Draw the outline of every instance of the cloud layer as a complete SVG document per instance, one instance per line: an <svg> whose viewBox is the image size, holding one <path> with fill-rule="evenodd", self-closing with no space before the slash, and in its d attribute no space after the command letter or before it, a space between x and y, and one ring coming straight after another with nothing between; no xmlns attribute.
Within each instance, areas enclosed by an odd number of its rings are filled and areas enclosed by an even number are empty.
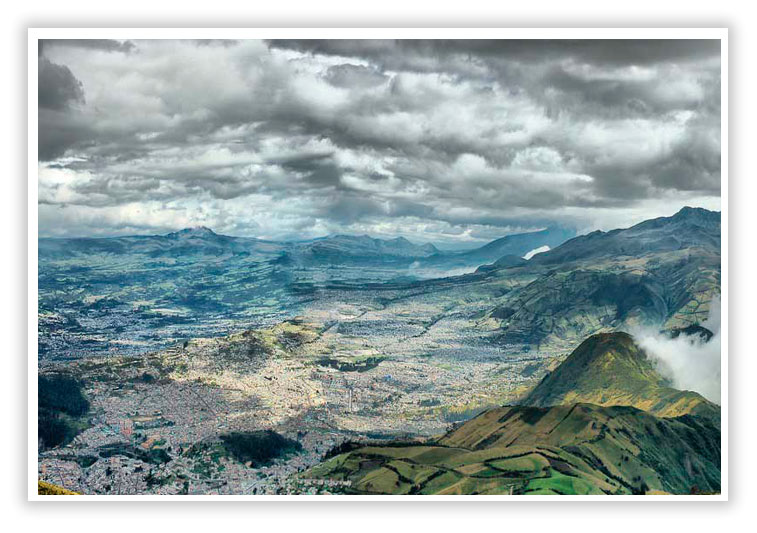
<svg viewBox="0 0 757 533"><path fill-rule="evenodd" d="M149 233L200 224L233 234L292 239L342 232L397 236L459 247L556 222L583 230L627 225L648 217L670 214L685 204L720 208L720 53L718 41L140 41L72 40L43 42L39 58L39 169L40 233L46 235Z"/></svg>
<svg viewBox="0 0 757 533"><path fill-rule="evenodd" d="M721 401L721 322L720 318L721 304L720 298L716 296L710 304L709 319L702 325L713 333L713 337L706 342L698 335L689 336L683 335L673 338L657 331L641 329L632 333L639 344L655 362L661 374L669 378L676 389L696 391L709 400L720 405Z"/></svg>

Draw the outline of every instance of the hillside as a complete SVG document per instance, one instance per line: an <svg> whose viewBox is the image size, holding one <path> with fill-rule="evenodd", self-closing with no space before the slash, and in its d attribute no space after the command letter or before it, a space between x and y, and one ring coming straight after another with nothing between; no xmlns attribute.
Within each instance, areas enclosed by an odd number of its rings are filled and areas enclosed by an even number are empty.
<svg viewBox="0 0 757 533"><path fill-rule="evenodd" d="M721 264L720 253L720 213L698 209L684 209L674 216L650 220L629 228L605 233L599 232L575 238L552 250L537 255L521 266L499 267L495 264L482 271L492 278L524 279L527 283L508 293L491 310L489 316L499 322L498 342L508 345L551 346L566 350L592 334L602 331L623 330L641 325L664 329L684 328L707 320L710 301L720 293Z"/></svg>
<svg viewBox="0 0 757 533"><path fill-rule="evenodd" d="M563 228L551 227L540 231L509 235L495 240L477 249L462 254L466 259L475 258L484 262L494 259L498 259L507 255L523 256L530 251L544 246L555 247L561 244L574 235L575 232Z"/></svg>
<svg viewBox="0 0 757 533"><path fill-rule="evenodd" d="M706 250L719 252L721 227L720 220L720 213L700 208L684 207L673 216L650 219L626 229L617 229L607 232L597 231L572 239L549 251L533 257L534 264L556 264L593 258L608 257L639 256L646 253L674 251L694 247L699 247Z"/></svg>
<svg viewBox="0 0 757 533"><path fill-rule="evenodd" d="M544 407L556 405L570 405L581 402L605 406L625 405L635 407L662 417L675 417L687 414L699 415L719 419L721 409L695 392L676 390L669 386L669 382L658 373L654 364L627 333L617 332L593 335L580 344L554 372L548 374L522 402L526 405Z"/></svg>
<svg viewBox="0 0 757 533"><path fill-rule="evenodd" d="M417 245L402 237L385 240L366 236L336 235L328 237L294 245L287 252L290 258L297 263L332 263L337 264L355 262L378 263L407 263L419 258L425 258L439 254L439 250L431 244Z"/></svg>
<svg viewBox="0 0 757 533"><path fill-rule="evenodd" d="M305 473L304 478L324 478L350 483L343 491L349 493L376 494L621 494L718 492L720 488L720 430L715 425L700 417L659 418L631 407L603 407L586 404L545 408L520 406L492 409L467 422L438 440L421 444L415 443L356 447L331 459Z"/></svg>
<svg viewBox="0 0 757 533"><path fill-rule="evenodd" d="M252 254L264 258L276 257L284 248L281 244L252 238L234 237L218 234L206 227L195 227L181 230L163 235L113 237L103 238L48 238L38 239L39 260L48 261L80 257L85 258L129 256L141 256L151 258L180 258L185 259L189 257L240 255L248 256Z"/></svg>
<svg viewBox="0 0 757 533"><path fill-rule="evenodd" d="M337 451L344 452L307 472L305 476L345 481L346 493L391 494L579 494L711 493L720 491L720 409L695 392L673 390L629 334L618 332L594 335L584 341L555 371L545 377L520 405L489 409L439 438L423 442L347 446Z"/></svg>
<svg viewBox="0 0 757 533"><path fill-rule="evenodd" d="M361 262L375 263L423 260L425 264L440 266L477 266L495 261L505 255L521 256L533 249L544 245L556 246L575 234L568 230L551 228L539 231L505 236L473 250L462 252L443 252L431 244L416 244L403 237L388 239L373 238L367 235L350 235L340 234L298 242L272 241L219 234L206 227L192 227L162 235L132 236L93 238L43 238L38 241L40 259L51 260L79 257L141 255L154 258L171 257L249 255L259 259L274 259L280 257L300 263L307 262L334 264Z"/></svg>
<svg viewBox="0 0 757 533"><path fill-rule="evenodd" d="M520 258L533 250L544 246L555 247L563 243L575 235L575 231L565 228L551 227L544 230L508 235L490 242L478 248L462 252L449 252L430 257L422 261L420 264L442 268L477 267L483 265L489 265L503 259L498 266L505 268L514 264L514 260L505 256L513 256Z"/></svg>

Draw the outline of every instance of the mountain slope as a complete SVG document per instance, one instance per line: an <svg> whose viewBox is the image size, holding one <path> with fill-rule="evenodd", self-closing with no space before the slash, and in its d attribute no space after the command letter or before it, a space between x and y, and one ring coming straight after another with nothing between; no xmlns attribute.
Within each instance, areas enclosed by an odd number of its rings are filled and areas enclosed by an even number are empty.
<svg viewBox="0 0 757 533"><path fill-rule="evenodd" d="M483 270L490 278L519 279L527 281L500 299L488 315L499 322L498 342L508 345L533 345L566 350L593 333L629 328L641 325L664 329L681 328L704 322L708 316L710 303L720 292L721 263L720 252L720 213L699 209L683 209L677 215L647 221L630 228L606 233L598 232L573 239L554 249L537 255L519 268L506 268L493 265Z"/></svg>
<svg viewBox="0 0 757 533"><path fill-rule="evenodd" d="M720 491L721 436L719 407L692 392L673 390L629 334L619 333L593 335L585 341L552 373L543 379L521 405L490 409L455 428L441 438L420 442L342 446L341 453L305 473L305 477L343 481L346 493L391 494L575 494L716 493Z"/></svg>
<svg viewBox="0 0 757 533"><path fill-rule="evenodd" d="M478 261L493 261L507 255L514 255L520 257L533 250L545 246L554 247L560 245L575 234L573 231L561 228L552 227L540 231L510 235L495 240L477 249L460 254L467 259L474 259Z"/></svg>
<svg viewBox="0 0 757 533"><path fill-rule="evenodd" d="M283 250L283 246L277 243L250 238L234 237L218 234L205 227L194 227L162 235L113 237L101 238L43 238L38 241L39 256L41 260L51 260L78 257L140 255L154 258L163 257L185 258L199 256L243 255L258 253L272 258Z"/></svg>
<svg viewBox="0 0 757 533"><path fill-rule="evenodd" d="M608 257L639 256L647 253L673 251L694 247L698 247L710 251L720 252L721 230L720 213L699 208L684 207L672 217L661 217L645 221L626 229L618 229L607 232L597 231L572 239L549 251L536 255L531 261L536 264L550 265L593 258Z"/></svg>
<svg viewBox="0 0 757 533"><path fill-rule="evenodd" d="M536 232L505 236L476 249L464 252L442 252L430 243L417 245L404 238L380 239L367 236L335 235L302 242L279 242L218 234L206 227L193 227L161 235L94 238L43 238L38 241L39 259L48 261L79 257L143 255L152 258L169 257L185 259L198 256L253 255L259 260L279 258L279 262L301 265L342 264L397 264L404 267L415 261L420 261L419 265L446 268L478 266L491 263L507 255L521 256L531 250L545 245L556 246L575 234L568 230L552 228Z"/></svg>
<svg viewBox="0 0 757 533"><path fill-rule="evenodd" d="M544 246L557 246L576 233L571 230L556 228L549 228L539 231L505 236L478 248L463 252L443 252L431 244L417 245L402 237L386 240L378 239L367 236L337 235L297 244L288 252L292 260L301 264L306 263L384 262L405 263L417 261L419 267L433 267L441 269L450 269L464 267L474 267L492 263L506 256L515 256L519 258L534 249ZM505 260L497 266L506 266L513 263L509 260Z"/></svg>
<svg viewBox="0 0 757 533"><path fill-rule="evenodd" d="M545 246L554 247L561 244L575 235L575 231L557 227L551 227L540 231L509 235L497 239L478 248L462 252L452 252L442 253L421 261L421 265L442 268L476 267L483 265L489 265L506 256L515 256L520 258L532 250ZM500 266L505 267L511 265L512 261L506 260Z"/></svg>
<svg viewBox="0 0 757 533"><path fill-rule="evenodd" d="M620 494L716 492L720 491L720 431L709 419L699 417L659 418L631 407L604 407L586 404L545 408L518 406L492 409L467 422L436 441L429 442L355 447L306 472L303 477L318 478L350 482L344 492L364 494Z"/></svg>
<svg viewBox="0 0 757 533"><path fill-rule="evenodd" d="M366 235L361 236L345 235L336 235L329 237L299 244L293 246L289 253L293 260L300 263L330 263L361 262L372 263L395 262L411 262L416 259L430 257L440 253L438 249L431 244L417 245L402 237L387 240L372 238Z"/></svg>
<svg viewBox="0 0 757 533"><path fill-rule="evenodd" d="M569 405L580 402L606 406L624 405L638 408L662 417L673 417L690 414L719 419L720 408L693 391L679 391L669 386L669 382L659 374L654 364L628 334L623 332L593 335L580 344L556 370L546 375L543 379L522 402L527 405L542 407L557 405Z"/></svg>

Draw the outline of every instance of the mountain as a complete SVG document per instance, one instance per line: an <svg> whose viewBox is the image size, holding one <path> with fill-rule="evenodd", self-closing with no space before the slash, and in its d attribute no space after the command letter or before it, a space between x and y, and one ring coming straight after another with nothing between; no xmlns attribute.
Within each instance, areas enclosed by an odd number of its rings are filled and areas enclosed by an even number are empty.
<svg viewBox="0 0 757 533"><path fill-rule="evenodd" d="M193 227L162 235L100 238L76 238L68 239L46 238L38 240L40 258L51 259L99 254L114 255L145 255L149 257L188 257L201 255L210 256L259 254L264 259L279 258L280 263L292 260L300 263L381 262L411 262L416 259L430 257L440 253L432 244L416 245L402 237L386 240L365 236L338 235L302 242L281 242L267 241L253 238L235 237L219 234L206 227Z"/></svg>
<svg viewBox="0 0 757 533"><path fill-rule="evenodd" d="M707 419L689 415L676 418L660 418L632 407L604 407L580 403L575 405L544 408L514 406L491 409L458 427L439 439L426 442L342 446L340 454L307 471L302 477L348 482L344 492L355 494L574 494L716 493L720 491L720 430Z"/></svg>
<svg viewBox="0 0 757 533"><path fill-rule="evenodd" d="M423 441L341 445L330 459L306 472L303 477L343 481L346 493L371 494L575 494L718 493L720 489L721 434L719 408L693 392L673 390L627 333L599 334L588 338L552 373L543 379L521 405L490 409L456 427L442 437Z"/></svg>
<svg viewBox="0 0 757 533"><path fill-rule="evenodd" d="M455 252L440 254L420 263L420 264L445 268L475 267L490 264L506 256L522 257L532 250L546 246L552 248L561 244L575 235L575 231L569 229L557 227L551 227L540 231L509 235L495 240L479 248L463 252Z"/></svg>
<svg viewBox="0 0 757 533"><path fill-rule="evenodd" d="M702 209L685 208L673 216L650 220L627 229L593 233L572 239L554 249L537 255L520 267L488 267L485 274L488 278L508 280L514 286L490 309L489 316L500 323L497 341L506 345L552 346L563 350L598 332L628 329L641 325L664 329L683 328L706 321L710 303L720 292L721 263L720 254L720 214Z"/></svg>
<svg viewBox="0 0 757 533"><path fill-rule="evenodd" d="M420 266L443 268L474 267L493 262L507 255L522 256L529 251L545 245L555 246L574 234L567 230L552 228L536 232L506 236L477 249L464 252L442 252L430 243L418 245L403 237L385 239L341 234L300 242L279 242L218 234L206 227L192 227L162 235L95 238L43 238L38 241L39 257L46 260L98 255L141 255L155 258L166 257L183 258L197 256L252 255L262 259L277 259L279 264L295 264L300 266L338 264L353 264L396 265L403 268L418 260Z"/></svg>
<svg viewBox="0 0 757 533"><path fill-rule="evenodd" d="M536 349L565 355L591 334L606 331L625 330L642 325L665 330L688 327L706 321L713 298L720 294L720 214L698 209L685 209L674 216L651 220L627 229L595 235L596 246L585 246L586 236L572 239L525 262L522 257L526 252L571 236L567 230L553 229L505 237L471 252L442 252L430 244L418 245L401 238L387 240L341 235L307 241L283 243L220 235L207 228L191 228L163 235L84 239L39 239L40 353L70 356L102 349L112 339L119 339L119 349L141 350L145 343L169 342L175 336L212 335L229 328L228 319L246 326L293 315L323 290L352 290L350 298L364 299L376 296L364 290L377 283L400 294L427 293L427 302L438 307L438 316L453 314L474 319L481 336L507 350L530 351ZM626 255L613 255L621 248Z"/></svg>
<svg viewBox="0 0 757 533"><path fill-rule="evenodd" d="M593 258L608 257L640 256L649 253L658 253L696 247L709 251L720 251L721 213L698 208L684 207L676 215L648 220L626 229L618 229L607 232L597 231L574 238L549 251L533 256L532 261L536 264L551 265Z"/></svg>
<svg viewBox="0 0 757 533"><path fill-rule="evenodd" d="M540 231L510 235L495 240L477 249L460 254L467 259L473 258L477 261L487 262L496 260L506 255L515 255L521 257L530 251L545 246L552 248L560 245L576 233L571 230L555 227L551 227Z"/></svg>
<svg viewBox="0 0 757 533"><path fill-rule="evenodd" d="M506 255L489 265L483 265L478 268L476 272L483 272L513 267L522 266L526 264L527 260L522 257L515 255Z"/></svg>
<svg viewBox="0 0 757 533"><path fill-rule="evenodd" d="M109 256L117 255L122 256L144 256L153 258L166 257L182 258L200 256L245 255L257 253L274 257L284 248L281 244L257 239L220 235L205 227L188 228L162 235L95 238L44 238L38 240L38 249L39 257L44 260L53 260L73 257L102 255Z"/></svg>
<svg viewBox="0 0 757 533"><path fill-rule="evenodd" d="M417 245L402 237L386 240L374 238L368 236L336 235L304 243L296 244L288 253L293 260L299 263L332 263L336 264L356 262L375 263L410 263L419 258L426 258L439 254L439 250L431 244Z"/></svg>
<svg viewBox="0 0 757 533"><path fill-rule="evenodd" d="M697 393L690 391L680 391L672 388L669 381L659 374L655 365L627 332L613 332L593 335L580 344L553 372L548 374L522 402L526 405L541 407L557 405L568 405L581 402L605 406L625 405L632 406L662 417L674 417L690 414L720 419L720 408Z"/></svg>
<svg viewBox="0 0 757 533"><path fill-rule="evenodd" d="M408 264L417 262L416 267L421 268L454 269L464 267L476 267L497 262L496 266L500 268L520 264L519 259L530 251L545 246L557 246L576 233L571 230L554 227L539 231L506 236L495 240L479 248L462 252L451 252L441 251L431 244L417 245L402 237L385 240L374 238L368 236L336 235L296 244L287 254L292 261L299 264L316 263L334 264L362 262Z"/></svg>
<svg viewBox="0 0 757 533"><path fill-rule="evenodd" d="M599 231L571 239L575 232L564 228L552 227L539 231L505 236L476 249L463 252L442 252L431 244L417 245L402 237L386 240L378 239L367 236L337 235L300 243L284 243L248 238L220 235L205 227L189 228L163 235L98 238L43 238L38 241L40 258L67 257L86 254L143 254L156 257L165 255L180 256L184 254L222 255L258 252L278 255L285 250L295 258L327 263L343 261L372 261L401 262L418 259L425 265L442 265L449 267L477 266L494 263L505 256L521 257L535 249L548 246L552 249L536 255L530 261L535 264L549 265L599 257L634 256L648 252L672 251L694 246L720 250L720 214L697 208L685 208L672 217L664 217L646 221L627 229L614 230L606 233ZM513 266L509 263L496 265L502 267Z"/></svg>

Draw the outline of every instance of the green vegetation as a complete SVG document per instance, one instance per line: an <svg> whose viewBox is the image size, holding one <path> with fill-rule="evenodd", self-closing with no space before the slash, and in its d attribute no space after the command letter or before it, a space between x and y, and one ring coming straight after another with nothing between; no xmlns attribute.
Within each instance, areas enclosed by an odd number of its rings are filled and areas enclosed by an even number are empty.
<svg viewBox="0 0 757 533"><path fill-rule="evenodd" d="M50 448L69 443L82 430L86 427L86 423L82 419L89 409L89 403L82 391L81 384L71 376L60 374L38 375L38 433L43 449Z"/></svg>
<svg viewBox="0 0 757 533"><path fill-rule="evenodd" d="M302 447L299 442L285 437L271 430L263 430L248 432L236 432L220 436L227 451L237 460L243 463L250 463L255 467L266 465L280 457L300 451Z"/></svg>
<svg viewBox="0 0 757 533"><path fill-rule="evenodd" d="M524 404L537 406L568 405L581 402L607 406L616 405L629 405L665 417L694 414L720 420L720 408L694 392L677 390L669 386L669 382L658 373L655 365L627 333L616 332L593 335L580 344L555 371L547 375L524 400Z"/></svg>
<svg viewBox="0 0 757 533"><path fill-rule="evenodd" d="M204 478L211 478L226 469L221 460L230 456L230 454L223 442L197 442L184 452L184 456L193 460L192 472Z"/></svg>
<svg viewBox="0 0 757 533"><path fill-rule="evenodd" d="M597 334L584 341L554 372L546 376L525 400L528 405L489 409L441 437L421 445L417 443L378 444L374 446L341 445L328 460L307 472L305 476L350 482L342 490L351 493L378 494L580 494L715 493L720 491L720 408L695 393L672 390L630 336L624 333Z"/></svg>
<svg viewBox="0 0 757 533"><path fill-rule="evenodd" d="M349 361L345 361L328 357L322 357L315 362L320 366L329 367L345 372L364 372L377 367L385 358L383 357L368 357Z"/></svg>
<svg viewBox="0 0 757 533"><path fill-rule="evenodd" d="M75 455L57 455L57 458L61 460L71 461L76 463L83 468L87 468L93 465L98 459L98 457L90 455Z"/></svg>
<svg viewBox="0 0 757 533"><path fill-rule="evenodd" d="M716 492L720 491L720 432L718 427L701 417L659 418L630 407L606 407L579 404L549 408L506 407L489 410L437 440L421 445L365 446L348 450L311 469L303 476L352 482L344 490L349 493L382 494L642 494L652 491L675 493Z"/></svg>
<svg viewBox="0 0 757 533"><path fill-rule="evenodd" d="M53 375L40 375L38 378L38 404L40 409L51 409L66 413L72 416L80 416L86 413L90 405L82 392L80 383L72 377L60 374Z"/></svg>
<svg viewBox="0 0 757 533"><path fill-rule="evenodd" d="M118 455L134 459L140 460L144 462L157 465L167 463L172 459L167 450L162 448L152 448L148 450L131 445L118 443L109 445L101 446L98 450L99 457L106 458Z"/></svg>

